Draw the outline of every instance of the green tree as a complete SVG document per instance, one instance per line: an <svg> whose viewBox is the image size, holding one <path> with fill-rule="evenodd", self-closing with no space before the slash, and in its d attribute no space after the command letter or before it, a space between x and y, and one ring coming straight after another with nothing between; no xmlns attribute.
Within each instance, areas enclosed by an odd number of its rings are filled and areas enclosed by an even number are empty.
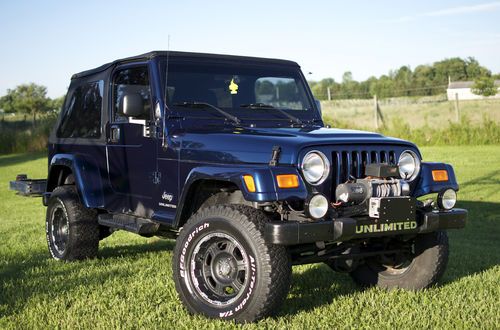
<svg viewBox="0 0 500 330"><path fill-rule="evenodd" d="M394 80L390 77L386 75L384 75L379 78L377 82L373 83L370 87L370 94L372 95L376 95L380 98L385 98L389 97L394 96Z"/></svg>
<svg viewBox="0 0 500 330"><path fill-rule="evenodd" d="M62 96L54 99L50 99L50 108L51 110L59 112L62 108L65 98L65 96Z"/></svg>
<svg viewBox="0 0 500 330"><path fill-rule="evenodd" d="M479 78L485 76L491 76L491 71L486 68L481 66L478 61L474 58L473 57L469 57L465 60L466 66L466 70L468 79L471 80Z"/></svg>
<svg viewBox="0 0 500 330"><path fill-rule="evenodd" d="M461 81L474 80L480 77L492 77L495 79L500 79L500 74L492 75L488 69L480 65L478 61L472 57L463 58L454 57L435 62L431 65L418 65L413 72L409 66L403 66L396 70L391 70L387 75L383 75L378 78L371 77L364 81L358 82L353 79L352 73L348 71L343 74L341 83L337 83L330 78L324 79L318 82L311 82L310 85L315 96L319 99L327 99L327 89L329 88L334 99L369 98L375 94L380 98L400 96L418 96L435 95L445 93L449 77L453 81Z"/></svg>
<svg viewBox="0 0 500 330"><path fill-rule="evenodd" d="M33 116L33 125L36 126L36 116L41 113L48 111L51 107L51 100L46 95L47 91L46 87L31 83L29 84L23 84L18 86L14 89L8 89L6 95L0 98L0 107L4 109L7 112L15 112L29 114Z"/></svg>
<svg viewBox="0 0 500 330"><path fill-rule="evenodd" d="M359 83L353 79L353 77L352 72L348 71L343 74L342 79L342 83L340 87L340 95L344 98L348 99L357 98L359 95Z"/></svg>
<svg viewBox="0 0 500 330"><path fill-rule="evenodd" d="M434 63L433 66L436 72L435 81L436 85L448 85L448 78L450 77L452 81L464 81L468 79L465 60L458 58L451 58L440 61Z"/></svg>
<svg viewBox="0 0 500 330"><path fill-rule="evenodd" d="M333 78L328 78L324 79L320 80L322 81L310 83L311 89L316 98L322 100L326 100L327 98L327 90L329 86L331 89L332 94L333 92L333 87L335 84L335 82Z"/></svg>
<svg viewBox="0 0 500 330"><path fill-rule="evenodd" d="M412 89L413 85L413 74L409 66L401 66L394 74L394 78L396 93L397 94L393 96L407 96L411 93L410 89Z"/></svg>
<svg viewBox="0 0 500 330"><path fill-rule="evenodd" d="M8 94L0 98L0 109L1 109L6 113L15 113L16 111L16 110L13 106L13 100L12 95Z"/></svg>
<svg viewBox="0 0 500 330"><path fill-rule="evenodd" d="M434 67L429 65L420 65L415 68L413 75L413 86L415 89L414 95L433 95L446 92L444 86L440 88L436 88L435 85L439 85L435 81L435 75L436 75Z"/></svg>
<svg viewBox="0 0 500 330"><path fill-rule="evenodd" d="M472 92L477 95L488 96L493 96L497 94L498 90L499 89L495 86L495 82L493 78L485 76L476 79L473 86L472 87Z"/></svg>
<svg viewBox="0 0 500 330"><path fill-rule="evenodd" d="M344 73L342 77L342 83L345 84L350 82L353 81L353 77L352 72L348 71Z"/></svg>

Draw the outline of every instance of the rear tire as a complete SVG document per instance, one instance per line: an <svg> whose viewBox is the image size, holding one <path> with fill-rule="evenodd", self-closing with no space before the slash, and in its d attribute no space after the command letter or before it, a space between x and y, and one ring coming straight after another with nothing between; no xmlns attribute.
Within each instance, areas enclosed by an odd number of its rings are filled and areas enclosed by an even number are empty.
<svg viewBox="0 0 500 330"><path fill-rule="evenodd" d="M291 274L291 264L290 257L285 247L265 243L263 230L268 217L262 212L244 205L219 205L202 209L190 218L181 231L175 246L173 260L173 269L174 279L180 299L191 313L199 313L211 318L229 319L238 322L252 322L275 313L289 292Z"/></svg>
<svg viewBox="0 0 500 330"><path fill-rule="evenodd" d="M448 238L445 231L439 231L430 233L418 235L415 239L413 247L414 250L413 257L404 258L399 260L397 265L389 265L382 262L380 257L376 257L364 260L365 262L350 273L355 282L365 287L374 286L390 289L399 288L413 290L418 290L427 288L437 283L444 273L448 262L449 250Z"/></svg>
<svg viewBox="0 0 500 330"><path fill-rule="evenodd" d="M49 200L46 216L46 237L50 254L54 259L70 261L96 257L97 256L99 241L99 228L96 211L88 209L81 204L79 197L74 186L59 186L53 191Z"/></svg>

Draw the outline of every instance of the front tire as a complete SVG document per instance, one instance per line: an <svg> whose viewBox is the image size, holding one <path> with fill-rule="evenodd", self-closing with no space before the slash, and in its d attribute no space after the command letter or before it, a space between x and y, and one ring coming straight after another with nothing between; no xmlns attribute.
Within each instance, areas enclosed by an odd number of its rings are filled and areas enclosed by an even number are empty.
<svg viewBox="0 0 500 330"><path fill-rule="evenodd" d="M97 220L97 215L95 211L87 208L81 204L79 197L74 186L59 186L53 191L49 200L46 216L46 237L50 254L54 259L67 261L80 260L97 256L99 240L99 226Z"/></svg>
<svg viewBox="0 0 500 330"><path fill-rule="evenodd" d="M272 314L281 304L289 290L291 275L291 264L289 255L285 247L265 243L263 231L267 219L264 213L251 207L240 205L220 205L202 209L190 218L183 228L177 240L173 258L173 269L174 279L180 299L191 313L200 313L211 318L231 319L240 322L252 322Z"/></svg>
<svg viewBox="0 0 500 330"><path fill-rule="evenodd" d="M448 262L449 250L448 238L445 231L439 231L430 233L418 235L413 242L413 251L412 256L403 257L399 256L391 260L398 260L395 262L388 262L389 258L375 257L365 260L365 262L350 273L355 282L365 287L374 286L390 289L399 288L411 290L418 290L427 288L437 283L444 273Z"/></svg>

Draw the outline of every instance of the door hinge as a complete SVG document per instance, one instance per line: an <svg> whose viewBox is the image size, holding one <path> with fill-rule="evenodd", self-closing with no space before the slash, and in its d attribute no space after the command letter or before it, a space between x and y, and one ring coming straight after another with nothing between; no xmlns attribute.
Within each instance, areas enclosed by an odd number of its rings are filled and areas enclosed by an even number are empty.
<svg viewBox="0 0 500 330"><path fill-rule="evenodd" d="M156 184L160 184L161 180L161 172L157 171L155 172L153 172L153 183Z"/></svg>

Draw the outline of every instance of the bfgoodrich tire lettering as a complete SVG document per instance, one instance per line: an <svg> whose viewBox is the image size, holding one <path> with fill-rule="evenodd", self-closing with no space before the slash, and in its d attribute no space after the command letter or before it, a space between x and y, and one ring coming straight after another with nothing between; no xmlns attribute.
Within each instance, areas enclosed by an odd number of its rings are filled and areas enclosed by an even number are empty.
<svg viewBox="0 0 500 330"><path fill-rule="evenodd" d="M86 208L81 204L77 193L74 186L60 186L53 191L48 204L46 219L46 237L50 254L54 259L72 261L95 257L98 251L99 237L99 226L97 220L97 215L95 211Z"/></svg>
<svg viewBox="0 0 500 330"><path fill-rule="evenodd" d="M265 243L262 232L267 218L261 211L242 205L221 205L202 209L191 218L183 228L177 240L173 260L173 270L176 287L180 298L190 312L203 314L212 318L232 319L238 322L251 322L272 314L279 307L286 296L290 285L291 263L286 248Z"/></svg>
<svg viewBox="0 0 500 330"><path fill-rule="evenodd" d="M376 258L368 259L365 263L354 270L351 275L355 282L363 286L377 286L388 289L397 288L416 290L427 288L437 283L444 273L448 262L449 248L447 235L445 231L439 231L417 236L414 243L414 257L406 262L403 266L397 267L389 267L382 265Z"/></svg>

